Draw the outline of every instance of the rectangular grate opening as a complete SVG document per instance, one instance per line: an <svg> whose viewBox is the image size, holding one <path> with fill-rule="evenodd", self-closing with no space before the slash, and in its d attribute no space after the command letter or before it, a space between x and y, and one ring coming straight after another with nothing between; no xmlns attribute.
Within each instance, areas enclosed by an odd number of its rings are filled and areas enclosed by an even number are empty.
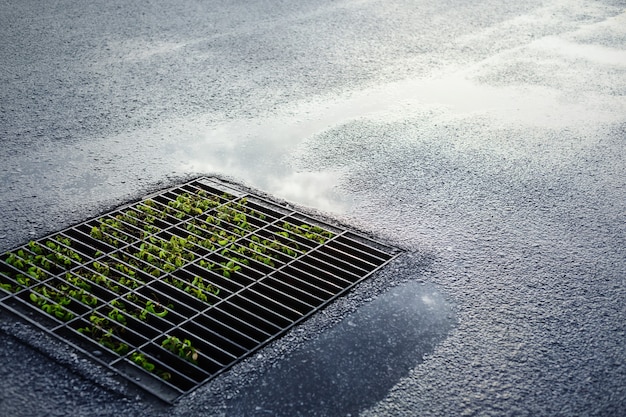
<svg viewBox="0 0 626 417"><path fill-rule="evenodd" d="M0 306L64 341L90 358L167 402L171 402L201 385L305 319L397 256L397 250L363 236L337 227L215 179L201 178L161 192L0 255Z"/></svg>

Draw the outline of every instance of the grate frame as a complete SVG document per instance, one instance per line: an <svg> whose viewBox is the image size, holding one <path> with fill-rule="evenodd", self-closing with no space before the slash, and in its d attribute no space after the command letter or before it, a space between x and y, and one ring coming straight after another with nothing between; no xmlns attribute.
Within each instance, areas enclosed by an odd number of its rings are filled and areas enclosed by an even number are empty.
<svg viewBox="0 0 626 417"><path fill-rule="evenodd" d="M293 328L396 258L401 251L362 234L335 225L215 178L202 177L152 194L98 216L0 254L0 307L64 342L88 358L170 404L209 381Z"/></svg>

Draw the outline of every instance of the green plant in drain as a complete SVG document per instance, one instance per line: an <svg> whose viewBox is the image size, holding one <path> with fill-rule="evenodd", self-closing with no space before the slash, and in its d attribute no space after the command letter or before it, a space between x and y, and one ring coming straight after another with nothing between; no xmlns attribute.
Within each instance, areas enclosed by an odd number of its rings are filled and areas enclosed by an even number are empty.
<svg viewBox="0 0 626 417"><path fill-rule="evenodd" d="M107 317L123 325L126 325L126 318L122 312L126 310L125 306L121 301L117 300L112 300L110 303L112 307L108 313L107 312Z"/></svg>
<svg viewBox="0 0 626 417"><path fill-rule="evenodd" d="M140 244L139 250L132 255L165 272L172 272L195 259L195 254L188 249L193 248L193 244L189 242L185 239L177 236L171 236L170 241L158 239L153 236ZM154 276L159 276L161 272L156 272L151 267L149 273Z"/></svg>
<svg viewBox="0 0 626 417"><path fill-rule="evenodd" d="M152 255L146 255L146 252L142 248L138 251L131 251L132 256L123 252L111 254L111 256L116 259L122 261L127 265L124 266L118 265L115 269L133 278L126 278L144 283L145 283L145 279L137 272L142 271L151 276L158 277L165 271L172 271L177 268L173 265L169 264L156 258ZM149 256L150 262L142 262L137 259L139 257L144 258ZM129 284L130 287L134 289L136 286Z"/></svg>
<svg viewBox="0 0 626 417"><path fill-rule="evenodd" d="M5 259L6 263L23 272L15 275L15 279L20 285L25 286L31 285L31 279L38 281L42 281L48 278L46 270L50 268L52 264L44 257L39 255L35 255L20 248L18 251L9 253Z"/></svg>
<svg viewBox="0 0 626 417"><path fill-rule="evenodd" d="M23 274L17 274L15 278L15 279L17 282L19 284L24 287L27 287L31 285L32 284L31 279L30 277Z"/></svg>
<svg viewBox="0 0 626 417"><path fill-rule="evenodd" d="M115 214L113 218L102 218L99 220L101 224L109 226L110 233L117 238L126 242L131 240L131 236L138 238L144 238L144 232L138 228L140 222L135 211L131 210L127 210L126 212Z"/></svg>
<svg viewBox="0 0 626 417"><path fill-rule="evenodd" d="M16 282L21 286L23 287L27 287L31 285L32 283L31 279L29 276L22 274L17 274L15 277Z"/></svg>
<svg viewBox="0 0 626 417"><path fill-rule="evenodd" d="M92 287L85 282L69 273L67 273L66 278L70 283L74 282L82 286L78 288L73 287L66 283L61 282L54 287L64 294L66 294L71 297L90 307L95 307L98 303L97 298L93 296L90 292Z"/></svg>
<svg viewBox="0 0 626 417"><path fill-rule="evenodd" d="M213 249L219 246L223 247L229 245L237 240L237 236L228 232L225 230L214 228L210 228L212 229L207 229L202 232L202 236L207 240L210 241L210 245L208 242L203 246L208 247Z"/></svg>
<svg viewBox="0 0 626 417"><path fill-rule="evenodd" d="M9 253L5 259L5 262L22 271L36 280L41 280L47 277L45 271L49 272L54 268L67 269L71 268L74 262L81 263L82 259L76 252L69 248L71 245L71 239L58 235L51 239L47 240L44 244L34 241L30 241L25 247L14 252Z"/></svg>
<svg viewBox="0 0 626 417"><path fill-rule="evenodd" d="M250 237L251 241L253 241L249 244L249 248L253 249L254 251L262 253L267 253L263 251L266 251L275 255L271 255L278 260L278 256L274 254L280 252L294 258L298 256L298 251L303 251L299 247L296 242L290 242L290 244L294 245L295 249L283 243L276 238L272 240L264 238L261 238L255 235ZM273 251L267 251L267 249L271 249Z"/></svg>
<svg viewBox="0 0 626 417"><path fill-rule="evenodd" d="M186 225L186 229L195 235L188 235L187 240L191 243L213 250L219 246L224 247L236 241L241 236L246 234L248 232L231 227L229 231L216 226L222 224L220 220L210 215L204 221L193 219Z"/></svg>
<svg viewBox="0 0 626 417"><path fill-rule="evenodd" d="M91 292L92 288L90 284L81 277L73 274L69 272L68 271L65 275L65 280L76 287L82 289L87 292Z"/></svg>
<svg viewBox="0 0 626 417"><path fill-rule="evenodd" d="M174 215L174 216L181 219L188 215L200 215L210 208L219 206L220 202L219 197L213 196L208 197L207 193L203 191L199 191L194 194L184 193L177 196L175 200L168 202L168 206L178 211Z"/></svg>
<svg viewBox="0 0 626 417"><path fill-rule="evenodd" d="M209 283L205 283L201 276L195 276L191 282L179 279L172 276L168 276L162 281L187 293L192 295L202 301L208 303L208 298L206 293L211 293L217 296L220 292L219 288ZM200 262L204 265L209 265L206 261L201 260Z"/></svg>
<svg viewBox="0 0 626 417"><path fill-rule="evenodd" d="M156 219L156 213L150 206L144 205L139 205L137 210L129 209L115 216L118 220L128 223L138 229L133 231L133 235L143 238L150 234L158 233L160 230L154 223ZM138 230L142 228L142 232Z"/></svg>
<svg viewBox="0 0 626 417"><path fill-rule="evenodd" d="M199 352L196 348L192 346L192 342L188 339L181 340L174 336L167 336L166 334L166 338L162 341L161 346L165 349L194 364L198 364L197 360L199 356L198 353Z"/></svg>
<svg viewBox="0 0 626 417"><path fill-rule="evenodd" d="M181 237L176 236L172 236L169 241L161 241L161 248L170 254L170 260L174 259L172 263L179 267L186 262L192 261L195 259L195 255L189 250L194 247L187 240ZM180 263L178 262L180 259Z"/></svg>
<svg viewBox="0 0 626 417"><path fill-rule="evenodd" d="M113 237L120 234L117 232L110 232L108 227L104 224L101 223L99 226L93 226L90 231L90 236L96 239L106 243L112 246L117 248L121 242L117 239Z"/></svg>
<svg viewBox="0 0 626 417"><path fill-rule="evenodd" d="M155 315L156 316L163 318L168 314L168 310L164 307L159 304L154 302L150 300L147 300L145 310L150 313ZM173 307L170 303L169 308L173 308Z"/></svg>
<svg viewBox="0 0 626 417"><path fill-rule="evenodd" d="M208 216L206 221L202 221L194 219L190 220L186 226L186 230L191 233L187 237L188 242L206 248L213 251L217 246L224 246L235 241L238 237L209 223L214 221L218 224L220 223L212 216Z"/></svg>
<svg viewBox="0 0 626 417"><path fill-rule="evenodd" d="M228 259L217 263L219 264L209 262L205 260L201 260L198 262L199 266L209 270L218 271L226 278L231 278L236 273L242 270L242 266L249 266L249 260L239 256L241 254L237 250L235 245L232 244L228 247L223 249L219 254Z"/></svg>
<svg viewBox="0 0 626 417"><path fill-rule="evenodd" d="M96 261L92 265L98 272L93 272L83 268L75 271L76 279L87 280L98 285L107 289L115 293L119 293L121 288L119 284L112 279L108 278L109 273L110 269L109 269L108 265Z"/></svg>
<svg viewBox="0 0 626 417"><path fill-rule="evenodd" d="M71 299L64 293L42 286L34 288L30 293L29 296L30 301L41 308L44 311L50 315L55 317L63 321L68 321L74 318L74 314L66 309L65 307L71 303Z"/></svg>
<svg viewBox="0 0 626 417"><path fill-rule="evenodd" d="M157 210L157 203L150 199L148 199L140 203L136 207L137 209L144 213L145 217L145 223L152 224L157 217L162 220L167 218L167 214L165 211L161 211Z"/></svg>
<svg viewBox="0 0 626 417"><path fill-rule="evenodd" d="M95 261L90 265L97 273L95 274L87 272L79 271L80 275L85 277L91 281L105 287L114 292L119 293L120 289L120 285L130 289L135 289L142 285L143 281L137 274L135 270L127 265L116 260L108 261Z"/></svg>
<svg viewBox="0 0 626 417"><path fill-rule="evenodd" d="M17 287L12 284L8 283L1 283L0 281L0 289L1 289L9 293L13 293L17 291Z"/></svg>
<svg viewBox="0 0 626 417"><path fill-rule="evenodd" d="M232 230L236 235L243 236L250 232L255 230L256 228L253 224L249 223L246 213L233 208L229 205L232 203L229 203L217 209L217 217L211 216L207 216L206 221L208 223L219 225L226 223L228 224L228 228Z"/></svg>
<svg viewBox="0 0 626 417"><path fill-rule="evenodd" d="M111 323L107 318L98 316L97 314L91 314L89 319L91 326L82 327L77 329L78 333L88 336L97 341L101 345L121 356L125 354L129 351L129 346L125 343L120 341L115 337L118 332L123 332L123 328Z"/></svg>
<svg viewBox="0 0 626 417"><path fill-rule="evenodd" d="M113 269L120 272L125 275L113 274L112 273L112 277L118 282L126 287L132 289L137 289L140 285L139 278L136 272L133 268L126 265L120 262L113 262Z"/></svg>
<svg viewBox="0 0 626 417"><path fill-rule="evenodd" d="M148 360L144 354L139 352L134 352L131 356L131 360L135 363L140 366L144 369L149 372L153 372L155 370L156 366Z"/></svg>
<svg viewBox="0 0 626 417"><path fill-rule="evenodd" d="M222 266L218 267L218 270L222 271L222 275L227 278L231 278L231 276L242 269L242 267L235 262L235 258L228 261L221 262L220 265ZM247 262L247 260L242 260Z"/></svg>
<svg viewBox="0 0 626 417"><path fill-rule="evenodd" d="M90 233L91 237L104 242L117 248L120 243L127 243L138 238L143 238L144 232L123 221L125 220L132 219L132 221L137 221L133 218L119 214L114 217L105 217L97 219L98 225L96 226L92 226Z"/></svg>
<svg viewBox="0 0 626 417"><path fill-rule="evenodd" d="M251 209L247 206L248 202L247 198L245 197L235 201L231 201L222 206L218 210L222 215L222 219L228 220L232 223L238 224L241 222L245 222L246 220L245 214L255 217L261 220L265 220L266 216Z"/></svg>
<svg viewBox="0 0 626 417"><path fill-rule="evenodd" d="M219 293L219 288L216 287L209 283L204 283L202 278L199 276L195 276L190 285L186 285L184 289L185 292L190 293L202 301L208 302L208 298L204 292L208 292L213 294L217 296Z"/></svg>
<svg viewBox="0 0 626 417"><path fill-rule="evenodd" d="M70 291L70 295L75 298L79 300L82 303L90 307L94 307L97 306L98 302L97 298L81 289L79 290L74 290Z"/></svg>
<svg viewBox="0 0 626 417"><path fill-rule="evenodd" d="M130 360L142 368L147 371L155 374L164 380L168 380L172 377L170 373L157 368L155 364L151 362L146 355L140 352L133 352L130 357Z"/></svg>
<svg viewBox="0 0 626 417"><path fill-rule="evenodd" d="M18 269L23 270L26 266L28 261L27 260L25 251L21 249L14 253L9 253L5 260L6 263L13 266Z"/></svg>
<svg viewBox="0 0 626 417"><path fill-rule="evenodd" d="M334 233L321 228L322 227L312 225L304 224L297 226L292 224L288 222L283 222L283 229L291 232L303 237L308 240L313 241L319 244L324 244L327 239L334 237ZM278 232L284 236L283 232Z"/></svg>
<svg viewBox="0 0 626 417"><path fill-rule="evenodd" d="M39 260L41 264L46 269L50 271L51 263L53 263L59 267L67 269L71 268L74 262L79 263L83 262L81 256L70 248L71 244L71 239L58 235L53 238L55 240L50 239L45 242L45 246L37 242L33 241L29 242L28 247L32 252L36 254L35 260Z"/></svg>
<svg viewBox="0 0 626 417"><path fill-rule="evenodd" d="M147 321L150 314L163 318L168 314L168 309L172 309L175 307L171 304L168 304L166 308L157 301L147 300L143 306L130 311L122 301L118 300L112 300L110 303L112 308L107 315L110 319L118 322L124 325L126 324L126 319L122 313L128 314L142 321ZM143 304L135 293L130 292L123 297L137 306Z"/></svg>
<svg viewBox="0 0 626 417"><path fill-rule="evenodd" d="M150 313L158 317L163 318L168 315L168 310L164 307L159 304L149 300L145 303L145 308L140 311L135 317L143 321L147 321ZM169 304L168 307L173 309L173 305Z"/></svg>
<svg viewBox="0 0 626 417"><path fill-rule="evenodd" d="M273 268L275 265L273 260L271 254L269 254L266 246L257 244L253 241L249 243L248 248L242 247L245 252L244 253L255 260L264 264ZM241 252L241 249L237 250Z"/></svg>
<svg viewBox="0 0 626 417"><path fill-rule="evenodd" d="M231 245L226 249L221 252L222 255L228 257L232 260L243 264L249 266L248 258L250 258L257 262L264 264L271 267L275 267L274 260L281 260L276 254L269 251L267 246L259 245L251 241L248 246L236 244ZM236 252L235 256L231 255L230 252ZM244 256L246 258L241 258L240 256Z"/></svg>
<svg viewBox="0 0 626 417"><path fill-rule="evenodd" d="M9 271L3 272L4 275L14 280L22 287L26 287L31 285L33 279L40 280L38 271L35 266L30 265L26 259L25 251L20 249L16 252L9 253L4 260L6 263L23 272L15 274ZM12 288L12 285L8 284L2 287L6 289Z"/></svg>
<svg viewBox="0 0 626 417"><path fill-rule="evenodd" d="M187 226L187 230L188 230L196 234L189 234L187 237L187 241L200 247L210 250L215 250L214 240L202 238L197 236L197 230L194 225L190 224Z"/></svg>

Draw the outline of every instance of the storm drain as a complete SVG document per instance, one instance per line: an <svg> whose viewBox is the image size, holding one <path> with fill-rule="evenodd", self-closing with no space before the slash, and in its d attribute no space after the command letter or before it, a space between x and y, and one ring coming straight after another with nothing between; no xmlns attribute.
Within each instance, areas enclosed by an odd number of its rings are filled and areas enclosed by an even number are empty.
<svg viewBox="0 0 626 417"><path fill-rule="evenodd" d="M363 236L336 227L214 179L201 178L160 193L0 255L0 305L73 346L89 357L167 402L171 402L199 386L303 320L395 257L398 251Z"/></svg>

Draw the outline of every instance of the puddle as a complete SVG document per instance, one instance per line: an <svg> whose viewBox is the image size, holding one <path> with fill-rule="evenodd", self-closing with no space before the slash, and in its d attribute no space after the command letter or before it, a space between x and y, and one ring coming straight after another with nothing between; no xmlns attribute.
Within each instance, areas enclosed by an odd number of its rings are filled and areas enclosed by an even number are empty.
<svg viewBox="0 0 626 417"><path fill-rule="evenodd" d="M451 308L432 285L412 281L394 288L362 307L318 339L304 346L262 376L250 387L228 402L227 406L231 415L266 416L357 415L360 411L383 399L391 388L412 369L423 360L424 355L432 351L437 343L444 339L453 325Z"/></svg>

